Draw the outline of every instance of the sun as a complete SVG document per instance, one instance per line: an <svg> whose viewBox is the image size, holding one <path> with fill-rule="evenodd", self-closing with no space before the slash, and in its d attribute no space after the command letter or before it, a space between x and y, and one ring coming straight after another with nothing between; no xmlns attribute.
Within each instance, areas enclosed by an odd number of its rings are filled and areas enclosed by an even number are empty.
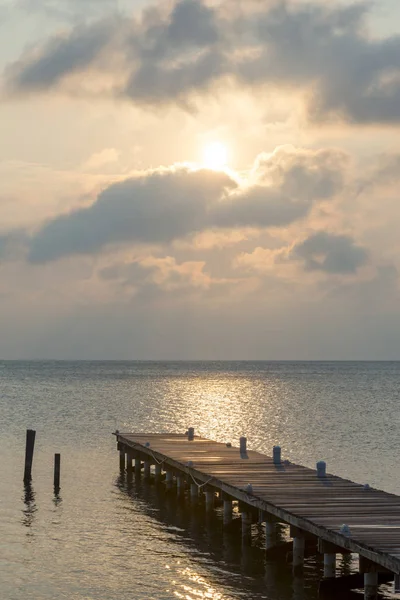
<svg viewBox="0 0 400 600"><path fill-rule="evenodd" d="M205 146L203 152L203 162L204 166L210 169L216 170L220 170L224 169L227 165L228 159L228 152L227 148L223 143L219 142L214 142Z"/></svg>

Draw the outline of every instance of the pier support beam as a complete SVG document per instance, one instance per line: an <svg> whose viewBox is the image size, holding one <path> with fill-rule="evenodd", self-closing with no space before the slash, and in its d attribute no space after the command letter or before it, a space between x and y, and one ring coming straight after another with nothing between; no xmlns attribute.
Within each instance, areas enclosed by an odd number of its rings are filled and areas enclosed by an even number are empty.
<svg viewBox="0 0 400 600"><path fill-rule="evenodd" d="M155 465L155 480L156 482L160 482L162 473L162 468L161 464L157 463Z"/></svg>
<svg viewBox="0 0 400 600"><path fill-rule="evenodd" d="M242 511L241 515L242 521L242 540L243 544L247 545L251 543L251 535L252 517L252 513L249 511Z"/></svg>
<svg viewBox="0 0 400 600"><path fill-rule="evenodd" d="M144 463L144 477L145 479L149 479L150 478L151 470L151 463L149 460L145 460Z"/></svg>
<svg viewBox="0 0 400 600"><path fill-rule="evenodd" d="M122 448L120 448L119 453L119 464L120 470L121 472L125 470L125 450Z"/></svg>
<svg viewBox="0 0 400 600"><path fill-rule="evenodd" d="M205 496L206 512L211 512L214 508L214 501L215 495L214 490L206 490L205 492Z"/></svg>
<svg viewBox="0 0 400 600"><path fill-rule="evenodd" d="M303 574L304 564L305 540L304 536L293 537L293 573L295 576Z"/></svg>
<svg viewBox="0 0 400 600"><path fill-rule="evenodd" d="M136 455L138 456L135 456L135 477L139 478L141 475L141 465L142 465L140 456Z"/></svg>
<svg viewBox="0 0 400 600"><path fill-rule="evenodd" d="M166 480L166 486L168 490L172 488L173 482L173 475L172 471L168 470L166 472L166 477L165 482Z"/></svg>
<svg viewBox="0 0 400 600"><path fill-rule="evenodd" d="M193 483L191 483L190 488L190 494L192 502L197 502L198 498L199 492L197 484Z"/></svg>
<svg viewBox="0 0 400 600"><path fill-rule="evenodd" d="M324 556L324 578L334 578L336 575L336 554L332 553L325 553Z"/></svg>
<svg viewBox="0 0 400 600"><path fill-rule="evenodd" d="M223 503L223 524L225 525L229 525L232 521L232 500L224 498Z"/></svg>
<svg viewBox="0 0 400 600"><path fill-rule="evenodd" d="M131 476L133 471L132 458L132 454L128 452L127 451L126 458L126 465L127 475Z"/></svg>
<svg viewBox="0 0 400 600"><path fill-rule="evenodd" d="M376 600L377 596L378 586L378 572L369 572L364 574L364 600Z"/></svg>
<svg viewBox="0 0 400 600"><path fill-rule="evenodd" d="M276 523L273 521L267 519L265 522L265 546L266 550L268 550L276 545L277 541L276 528Z"/></svg>

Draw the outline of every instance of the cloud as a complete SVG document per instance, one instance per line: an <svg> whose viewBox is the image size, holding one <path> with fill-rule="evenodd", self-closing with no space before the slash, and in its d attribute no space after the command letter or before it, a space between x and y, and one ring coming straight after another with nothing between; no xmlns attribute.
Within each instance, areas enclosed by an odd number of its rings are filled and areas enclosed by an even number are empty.
<svg viewBox="0 0 400 600"><path fill-rule="evenodd" d="M10 65L5 73L7 87L16 94L60 88L72 74L87 72L98 78L94 89L109 96L110 86L114 94L145 105L175 102L186 104L193 98L210 90L214 84L228 78L241 86L289 89L306 97L309 115L314 119L338 118L360 123L398 123L400 118L400 36L374 38L368 33L367 22L369 3L330 7L317 2L301 4L280 0L267 6L263 3L253 3L246 8L225 2L212 7L200 0L179 0L168 10L164 4L145 10L140 18L115 18L74 28L67 34L55 36ZM75 91L87 83L86 77L72 82Z"/></svg>
<svg viewBox="0 0 400 600"><path fill-rule="evenodd" d="M286 225L306 216L317 201L330 199L343 188L345 162L342 154L335 151L309 151L286 147L259 158L249 180L239 182L228 173L203 169L196 170L187 166L176 166L150 171L111 185L101 192L92 205L54 218L42 226L31 239L29 261L39 263L58 259L68 255L96 253L108 244L165 244L208 229L226 229L246 227L263 228Z"/></svg>
<svg viewBox="0 0 400 600"><path fill-rule="evenodd" d="M331 274L354 274L358 269L366 264L369 256L367 250L363 247L356 244L352 237L345 235L339 235L321 231L314 233L303 241L294 246L289 256L290 257L304 261L305 269L311 271L321 271Z"/></svg>

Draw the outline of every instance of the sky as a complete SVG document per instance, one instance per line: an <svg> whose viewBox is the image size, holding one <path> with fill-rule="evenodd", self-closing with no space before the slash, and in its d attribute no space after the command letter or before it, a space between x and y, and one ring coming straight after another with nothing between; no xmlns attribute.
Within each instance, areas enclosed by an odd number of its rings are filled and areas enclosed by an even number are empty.
<svg viewBox="0 0 400 600"><path fill-rule="evenodd" d="M398 0L363 1L275 0L0 0L0 359L63 359L358 360L400 360L400 238L397 231L400 218L400 6Z"/></svg>

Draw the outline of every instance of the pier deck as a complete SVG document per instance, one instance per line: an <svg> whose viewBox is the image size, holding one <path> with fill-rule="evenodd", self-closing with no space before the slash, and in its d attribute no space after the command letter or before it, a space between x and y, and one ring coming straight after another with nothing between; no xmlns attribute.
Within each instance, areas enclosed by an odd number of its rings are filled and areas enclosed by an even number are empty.
<svg viewBox="0 0 400 600"><path fill-rule="evenodd" d="M132 457L136 455L153 463L162 463L163 469L201 484L206 484L205 489L213 489L250 507L260 509L273 517L319 539L347 552L357 553L371 566L368 570L373 572L386 569L395 574L400 574L400 497L332 475L318 476L316 470L283 461L276 465L271 457L249 450L242 456L238 448L196 436L193 441L189 441L187 435L174 434L122 433L116 432L119 447ZM349 526L349 534L340 533L342 524ZM252 484L252 492L248 494L246 490L248 484Z"/></svg>

